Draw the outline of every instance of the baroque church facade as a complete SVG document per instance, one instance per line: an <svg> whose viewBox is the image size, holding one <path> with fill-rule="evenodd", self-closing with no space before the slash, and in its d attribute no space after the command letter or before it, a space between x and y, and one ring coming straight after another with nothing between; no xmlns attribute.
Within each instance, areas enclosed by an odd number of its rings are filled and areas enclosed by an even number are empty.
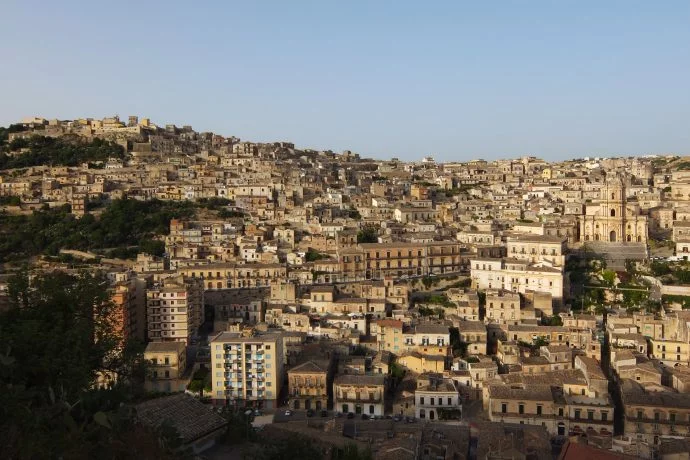
<svg viewBox="0 0 690 460"><path fill-rule="evenodd" d="M581 241L586 242L639 243L647 244L648 232L647 216L641 215L637 203L628 202L626 191L626 176L615 174L607 178L599 191L599 199L590 204L586 205L585 214L580 221L580 235Z"/></svg>

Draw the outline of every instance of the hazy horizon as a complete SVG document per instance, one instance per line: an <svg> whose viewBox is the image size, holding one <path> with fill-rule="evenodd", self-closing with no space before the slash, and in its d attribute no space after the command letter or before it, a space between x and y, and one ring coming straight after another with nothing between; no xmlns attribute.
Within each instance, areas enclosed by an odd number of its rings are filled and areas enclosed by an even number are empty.
<svg viewBox="0 0 690 460"><path fill-rule="evenodd" d="M1 74L0 125L6 126L31 115L62 119L138 115L159 124L192 125L194 129L259 142L289 141L301 148L349 150L369 158L415 161L430 155L440 162L509 158L531 155L551 161L588 157L690 154L690 27L690 2L674 1L656 3L625 1L564 3L507 1L496 5L440 2L425 6L408 2L327 4L210 2L201 5L122 2L91 9L73 1L36 6L15 1L5 6L0 43L6 71Z"/></svg>

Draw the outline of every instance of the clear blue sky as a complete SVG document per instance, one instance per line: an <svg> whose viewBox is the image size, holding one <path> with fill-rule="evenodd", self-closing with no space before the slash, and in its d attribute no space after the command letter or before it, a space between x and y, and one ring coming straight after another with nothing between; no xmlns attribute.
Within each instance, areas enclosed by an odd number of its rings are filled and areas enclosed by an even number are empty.
<svg viewBox="0 0 690 460"><path fill-rule="evenodd" d="M673 152L690 155L690 1L621 1L476 1L472 2L338 1L137 1L93 2L4 0L0 15L0 124L5 125L31 115L63 119L138 114L160 124L173 123L258 141L290 140L301 147L347 149L378 158L418 159L430 154L444 161L536 155L552 160L584 155L630 155Z"/></svg>

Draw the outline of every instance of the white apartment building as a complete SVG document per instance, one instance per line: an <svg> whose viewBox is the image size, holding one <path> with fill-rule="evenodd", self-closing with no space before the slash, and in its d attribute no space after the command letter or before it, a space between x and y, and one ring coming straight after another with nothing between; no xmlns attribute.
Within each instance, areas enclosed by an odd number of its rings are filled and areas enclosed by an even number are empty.
<svg viewBox="0 0 690 460"><path fill-rule="evenodd" d="M147 328L149 340L156 342L165 341L177 341L189 344L192 338L198 334L198 330L204 321L204 296L203 285L200 280L178 276L173 278L164 279L160 283L147 290L146 296L147 308Z"/></svg>

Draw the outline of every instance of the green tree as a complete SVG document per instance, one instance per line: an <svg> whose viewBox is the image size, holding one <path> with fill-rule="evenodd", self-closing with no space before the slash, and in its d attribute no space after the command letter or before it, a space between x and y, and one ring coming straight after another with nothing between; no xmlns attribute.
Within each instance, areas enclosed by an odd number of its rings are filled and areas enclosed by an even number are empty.
<svg viewBox="0 0 690 460"><path fill-rule="evenodd" d="M375 228L371 227L366 227L359 231L357 235L357 243L378 243L378 233Z"/></svg>
<svg viewBox="0 0 690 460"><path fill-rule="evenodd" d="M109 300L104 277L85 273L74 275L62 272L54 272L34 277L30 283L26 273L19 273L9 281L10 307L0 315L0 376L0 458L92 458L101 456L105 448L110 458L152 457L167 458L151 434L134 426L134 416L125 403L138 395L134 387L141 389L142 348L136 344L121 344L114 322L113 305ZM110 388L96 389L97 376L114 374L119 377Z"/></svg>
<svg viewBox="0 0 690 460"><path fill-rule="evenodd" d="M126 153L122 146L115 143L97 138L87 141L78 136L72 136L50 137L37 135L26 138L16 138L5 147L14 154L0 153L0 169L10 169L44 165L52 165L77 166L84 163L107 160L112 157L122 159L126 157ZM20 153L23 149L27 150Z"/></svg>
<svg viewBox="0 0 690 460"><path fill-rule="evenodd" d="M612 270L603 270L601 276L603 280L605 285L609 287L613 287L616 279L616 272Z"/></svg>
<svg viewBox="0 0 690 460"><path fill-rule="evenodd" d="M328 256L324 254L322 254L312 248L309 248L305 256L305 260L308 262L311 262L323 259L328 258Z"/></svg>
<svg viewBox="0 0 690 460"><path fill-rule="evenodd" d="M544 317L541 322L545 325L554 326L563 326L563 322L561 317L558 315L554 315L549 317Z"/></svg>

